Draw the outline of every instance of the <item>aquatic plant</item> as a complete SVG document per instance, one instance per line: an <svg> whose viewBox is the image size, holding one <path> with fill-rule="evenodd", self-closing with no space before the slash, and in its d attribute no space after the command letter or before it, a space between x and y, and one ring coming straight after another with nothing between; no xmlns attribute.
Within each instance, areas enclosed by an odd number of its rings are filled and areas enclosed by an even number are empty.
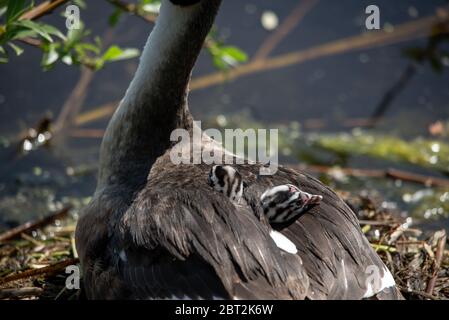
<svg viewBox="0 0 449 320"><path fill-rule="evenodd" d="M373 157L396 162L407 163L437 170L449 175L449 144L441 140L427 139L419 137L412 140L408 141L396 136L383 134L375 134L364 132L360 130L353 130L352 133L326 134L316 134L310 137L310 141L315 145L343 156L351 156L361 155Z"/></svg>

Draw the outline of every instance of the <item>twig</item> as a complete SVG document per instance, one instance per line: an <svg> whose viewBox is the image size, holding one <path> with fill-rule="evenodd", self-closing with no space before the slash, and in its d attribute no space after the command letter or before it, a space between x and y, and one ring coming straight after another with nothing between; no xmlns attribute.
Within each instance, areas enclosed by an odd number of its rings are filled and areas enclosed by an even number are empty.
<svg viewBox="0 0 449 320"><path fill-rule="evenodd" d="M94 76L94 71L86 67L82 66L81 69L81 74L79 79L63 106L55 123L54 131L59 131L64 127L66 123L72 123L72 119L77 115L84 101L87 94L87 89L92 80Z"/></svg>
<svg viewBox="0 0 449 320"><path fill-rule="evenodd" d="M39 49L42 45L42 41L41 40L30 37L24 37L26 38L16 39L19 41L23 43L33 47L38 47Z"/></svg>
<svg viewBox="0 0 449 320"><path fill-rule="evenodd" d="M411 61L395 83L385 94L371 116L371 123L370 127L374 128L382 118L395 99L403 90L417 72L417 61ZM422 64L425 60L432 59L437 54L437 50L440 43L447 40L446 35L439 33L430 35L426 48L424 50L423 56L418 59L418 63ZM446 23L438 23L433 26L431 30L441 29L447 31L447 20Z"/></svg>
<svg viewBox="0 0 449 320"><path fill-rule="evenodd" d="M26 12L19 18L22 20L34 20L39 18L45 15L50 13L55 9L64 4L68 2L70 0L47 0L37 6Z"/></svg>
<svg viewBox="0 0 449 320"><path fill-rule="evenodd" d="M404 293L409 293L417 295L433 300L443 300L439 297L435 296L431 294L426 293L426 292L409 289L399 286L398 286L400 290Z"/></svg>
<svg viewBox="0 0 449 320"><path fill-rule="evenodd" d="M276 30L275 32L268 37L262 44L258 50L254 55L253 60L262 60L268 57L269 55L276 47L297 25L312 8L317 4L319 0L302 0L292 11L289 15Z"/></svg>
<svg viewBox="0 0 449 320"><path fill-rule="evenodd" d="M9 230L1 234L0 235L0 243L14 238L19 236L23 233L28 233L31 231L52 223L54 220L59 219L65 217L71 208L71 206L69 206L49 216L39 220L35 221L28 222L19 226Z"/></svg>
<svg viewBox="0 0 449 320"><path fill-rule="evenodd" d="M375 250L376 252L380 250L382 251L391 252L397 252L397 250L396 248L392 246L379 244L371 243L371 245Z"/></svg>
<svg viewBox="0 0 449 320"><path fill-rule="evenodd" d="M396 240L396 245L411 245L409 244L418 245L424 245L425 243L425 241L416 241L402 240L398 240L397 242Z"/></svg>
<svg viewBox="0 0 449 320"><path fill-rule="evenodd" d="M4 299L24 297L35 296L39 295L43 292L43 288L33 287L22 287L24 288L4 289L0 290L0 299Z"/></svg>
<svg viewBox="0 0 449 320"><path fill-rule="evenodd" d="M75 237L72 235L70 239L71 246L72 252L72 254L74 258L78 258L78 255L76 247Z"/></svg>
<svg viewBox="0 0 449 320"><path fill-rule="evenodd" d="M432 187L436 186L441 187L449 187L449 180L441 178L427 176L425 175L417 174L404 171L395 169L387 169L386 176L396 179L423 184Z"/></svg>
<svg viewBox="0 0 449 320"><path fill-rule="evenodd" d="M112 114L116 109L119 104L119 101L114 101L102 105L97 107L92 110L82 113L75 118L75 124L78 125L82 125L99 119L104 118Z"/></svg>
<svg viewBox="0 0 449 320"><path fill-rule="evenodd" d="M69 134L71 137L82 138L103 138L105 130L101 129L72 129Z"/></svg>
<svg viewBox="0 0 449 320"><path fill-rule="evenodd" d="M343 119L337 124L342 127L347 127L351 128L356 127L371 127L373 122L373 120L369 118L346 118L348 119ZM304 128L309 129L321 129L329 125L329 121L320 118L318 119L314 118L316 119L311 118L313 119L308 119L304 121ZM378 121L380 122L383 120L381 119ZM332 123L333 126L336 123Z"/></svg>
<svg viewBox="0 0 449 320"><path fill-rule="evenodd" d="M22 233L20 234L23 239L28 241L32 243L36 246L40 246L44 243L38 241L32 237L24 233Z"/></svg>
<svg viewBox="0 0 449 320"><path fill-rule="evenodd" d="M66 124L72 125L74 122L76 117L80 111L87 95L89 85L90 85L93 79L95 74L94 70L85 66L81 66L81 73L78 81L67 99L64 104L60 112L56 121L54 131L57 132L65 128ZM107 30L103 36L103 45L105 46L112 41L113 33L111 30Z"/></svg>
<svg viewBox="0 0 449 320"><path fill-rule="evenodd" d="M51 275L56 273L66 268L67 266L77 264L80 260L76 258L71 258L66 260L65 260L49 266L37 269L28 270L17 274L10 275L0 279L0 285L26 278L33 277L41 275Z"/></svg>
<svg viewBox="0 0 449 320"><path fill-rule="evenodd" d="M415 183L422 184L427 186L436 187L449 187L449 180L447 179L412 173L406 171L390 168L385 170L379 169L365 169L343 168L336 168L327 166L311 165L288 165L295 169L328 174L334 170L338 170L346 175L356 177L388 178L400 180Z"/></svg>
<svg viewBox="0 0 449 320"><path fill-rule="evenodd" d="M359 223L363 225L378 226L392 226L399 225L399 223L395 222L387 222L379 221L363 220L359 220Z"/></svg>
<svg viewBox="0 0 449 320"><path fill-rule="evenodd" d="M329 173L335 170L339 171L346 175L357 177L378 177L380 178L385 177L385 170L371 169L365 169L345 168L333 167L329 166L317 165L289 165L293 168L297 168L299 170L303 170L315 172L320 173Z"/></svg>
<svg viewBox="0 0 449 320"><path fill-rule="evenodd" d="M75 124L79 125L83 125L87 123L101 119L110 115L115 111L120 102L119 100L111 102L96 107L95 106L93 110L82 113L75 119ZM372 119L366 118L347 118L339 121L338 125L343 128L366 127L370 127L372 124ZM324 128L329 125L328 121L324 119L308 119L304 121L303 126L306 129L311 129L315 130ZM332 125L336 125L333 122Z"/></svg>
<svg viewBox="0 0 449 320"><path fill-rule="evenodd" d="M59 292L54 299L54 300L58 300L61 295L66 291L66 286L64 286Z"/></svg>
<svg viewBox="0 0 449 320"><path fill-rule="evenodd" d="M206 88L245 76L256 73L285 67L321 57L357 50L372 48L383 45L395 43L402 41L415 39L423 36L427 34L432 25L441 20L435 15L399 25L395 28L395 32L390 33L381 31L374 33L363 34L334 41L304 50L300 50L270 58L262 60L255 60L247 64L240 65L231 70L226 73L216 72L192 80L190 84L190 90L196 90Z"/></svg>
<svg viewBox="0 0 449 320"><path fill-rule="evenodd" d="M371 117L371 122L369 127L374 128L379 122L383 117L388 108L396 97L400 94L416 73L417 69L415 63L410 63L403 72L400 76L396 82L384 95L381 101L374 111Z"/></svg>
<svg viewBox="0 0 449 320"><path fill-rule="evenodd" d="M440 268L442 260L447 238L445 233L441 236L438 241L436 254L434 264L433 274L427 285L426 292L426 293L431 294L433 294L434 289L438 274L438 272Z"/></svg>

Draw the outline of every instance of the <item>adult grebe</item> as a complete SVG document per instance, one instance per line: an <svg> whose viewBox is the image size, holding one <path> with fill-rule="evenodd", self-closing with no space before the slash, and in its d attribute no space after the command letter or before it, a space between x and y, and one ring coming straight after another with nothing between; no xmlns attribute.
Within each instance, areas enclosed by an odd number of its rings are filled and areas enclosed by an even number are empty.
<svg viewBox="0 0 449 320"><path fill-rule="evenodd" d="M400 298L390 273L374 251L361 231L356 216L334 192L313 178L282 167L272 176L259 176L260 164L235 165L249 187L245 192L246 206L240 206L238 210L226 196L217 192L211 192L206 178L211 166L202 163L195 165L181 164L177 165L170 161L170 152L174 148L181 148L181 144L170 141L172 131L179 128L192 131L194 124L187 105L188 82L194 64L220 5L221 0L162 0L159 17L142 54L139 66L129 88L108 126L101 146L98 184L94 195L77 225L76 242L82 268L84 287L88 298L98 299L115 298L191 299L200 298L251 299L267 298L278 299L301 299L305 297L313 299L357 299L371 296L379 292L379 298ZM298 249L297 254L291 254L279 249L269 235L270 229L259 222L254 212L261 212L260 197L265 190L282 184L293 184L310 193L323 195L323 199L319 205L280 231L293 242ZM204 149L224 152L221 146L203 133L201 144ZM369 267L377 268L379 281L370 281Z"/></svg>

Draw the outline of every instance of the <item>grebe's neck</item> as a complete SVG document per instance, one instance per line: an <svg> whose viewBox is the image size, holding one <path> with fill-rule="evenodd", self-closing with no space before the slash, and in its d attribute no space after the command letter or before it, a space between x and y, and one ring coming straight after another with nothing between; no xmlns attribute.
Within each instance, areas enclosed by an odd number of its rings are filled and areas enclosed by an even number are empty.
<svg viewBox="0 0 449 320"><path fill-rule="evenodd" d="M187 104L187 92L191 71L213 22L222 0L162 0L159 16L142 53L136 73L124 97L109 123L101 146L99 178L97 189L109 184L131 183L135 185L143 185L153 162L171 146L170 135L175 128L191 128L192 120Z"/></svg>

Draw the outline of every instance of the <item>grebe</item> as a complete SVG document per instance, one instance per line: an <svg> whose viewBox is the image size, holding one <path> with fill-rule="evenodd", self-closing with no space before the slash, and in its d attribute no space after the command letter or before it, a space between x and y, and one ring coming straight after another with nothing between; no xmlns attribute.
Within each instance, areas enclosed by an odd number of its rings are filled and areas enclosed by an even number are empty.
<svg viewBox="0 0 449 320"><path fill-rule="evenodd" d="M76 245L82 267L84 288L88 299L298 299L360 299L375 295L379 298L401 298L392 276L361 231L356 215L332 190L314 178L281 166L273 176L258 176L262 164L256 163L238 164L236 168L248 186L244 192L245 204L237 207L223 194L211 191L206 178L211 166L204 164L174 164L170 159L170 153L186 146L170 140L172 131L182 129L192 132L194 124L187 103L188 85L192 69L220 6L221 0L162 0L159 17L143 51L137 71L124 97L109 123L101 145L97 189L79 220L76 229ZM323 196L320 204L277 232L290 239L297 249L297 254L286 253L274 244L270 235L270 228L257 219L257 213L264 212L259 199L267 189L286 184L295 185L306 192ZM203 133L201 144L204 151L227 153L222 146ZM378 271L377 281L371 282L373 266Z"/></svg>

